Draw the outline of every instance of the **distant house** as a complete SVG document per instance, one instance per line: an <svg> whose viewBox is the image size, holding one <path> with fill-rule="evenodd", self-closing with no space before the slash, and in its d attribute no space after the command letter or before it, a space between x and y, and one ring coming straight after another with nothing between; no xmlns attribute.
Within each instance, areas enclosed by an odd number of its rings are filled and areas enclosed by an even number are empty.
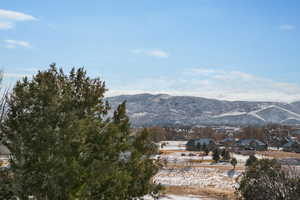
<svg viewBox="0 0 300 200"><path fill-rule="evenodd" d="M242 150L255 150L260 151L267 150L267 145L264 143L256 139L242 139L238 141L235 145L237 147Z"/></svg>
<svg viewBox="0 0 300 200"><path fill-rule="evenodd" d="M292 152L300 153L300 142L296 141L291 141L282 146L283 147L283 151Z"/></svg>
<svg viewBox="0 0 300 200"><path fill-rule="evenodd" d="M186 147L187 150L203 150L204 147L208 148L208 150L211 150L215 148L216 146L216 144L214 140L210 138L202 138L200 139L192 139L187 142Z"/></svg>
<svg viewBox="0 0 300 200"><path fill-rule="evenodd" d="M295 135L300 135L300 129L294 129L290 131L290 134Z"/></svg>
<svg viewBox="0 0 300 200"><path fill-rule="evenodd" d="M196 146L195 148L195 139L191 139L187 141L189 142L186 143L186 150L195 150Z"/></svg>
<svg viewBox="0 0 300 200"><path fill-rule="evenodd" d="M0 145L0 159L9 159L11 154L8 148L5 146L1 144Z"/></svg>

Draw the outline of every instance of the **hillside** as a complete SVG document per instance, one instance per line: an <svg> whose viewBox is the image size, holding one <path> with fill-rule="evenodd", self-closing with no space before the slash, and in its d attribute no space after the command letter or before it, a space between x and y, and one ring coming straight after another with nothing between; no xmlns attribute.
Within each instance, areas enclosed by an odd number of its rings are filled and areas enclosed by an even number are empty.
<svg viewBox="0 0 300 200"><path fill-rule="evenodd" d="M140 127L141 126L166 125L213 125L261 125L270 123L289 124L291 125L300 124L300 102L289 103L291 104L276 102L262 102L240 101L227 101L197 97L185 96L172 96L164 94L153 95L151 94L138 94L136 95L124 95L111 97L107 98L114 110L117 106L117 105L126 100L128 113L131 120L132 125Z"/></svg>

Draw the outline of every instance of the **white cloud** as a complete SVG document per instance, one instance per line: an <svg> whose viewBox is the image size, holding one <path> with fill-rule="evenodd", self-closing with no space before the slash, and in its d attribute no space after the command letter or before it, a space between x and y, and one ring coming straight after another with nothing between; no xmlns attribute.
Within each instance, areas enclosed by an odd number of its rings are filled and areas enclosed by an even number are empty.
<svg viewBox="0 0 300 200"><path fill-rule="evenodd" d="M0 9L0 30L4 30L13 29L11 28L15 27L15 23L19 21L31 21L36 20L38 19L30 15L20 12L13 11L9 10Z"/></svg>
<svg viewBox="0 0 300 200"><path fill-rule="evenodd" d="M174 77L153 77L137 80L133 83L124 84L116 86L110 87L111 89L107 95L125 94L148 93L165 93L173 95L184 95L230 100L279 101L288 102L298 100L300 100L300 87L294 84L290 83L275 81L270 79L239 71L229 71L204 68L194 68L181 73L180 76Z"/></svg>
<svg viewBox="0 0 300 200"><path fill-rule="evenodd" d="M0 19L6 19L16 21L26 21L37 20L36 18L30 15L20 12L13 11L9 10L0 9Z"/></svg>
<svg viewBox="0 0 300 200"><path fill-rule="evenodd" d="M19 70L21 70L27 72L37 72L41 69L37 68L27 68L23 69L23 68Z"/></svg>
<svg viewBox="0 0 300 200"><path fill-rule="evenodd" d="M15 48L20 47L29 48L31 47L30 43L26 41L10 40L4 40L5 44L5 47L8 48Z"/></svg>
<svg viewBox="0 0 300 200"><path fill-rule="evenodd" d="M278 27L280 28L280 29L284 31L291 31L295 29L297 27L291 24L284 24Z"/></svg>
<svg viewBox="0 0 300 200"><path fill-rule="evenodd" d="M160 50L150 50L152 51L147 51L146 53L147 55L156 57L165 58L169 57L168 53L164 51Z"/></svg>
<svg viewBox="0 0 300 200"><path fill-rule="evenodd" d="M131 51L131 52L135 54L143 54L149 56L160 58L167 58L169 57L169 53L168 53L165 51L157 49L151 50L136 49Z"/></svg>
<svg viewBox="0 0 300 200"><path fill-rule="evenodd" d="M7 22L1 22L0 20L0 30L5 30L10 29L14 27L13 23Z"/></svg>
<svg viewBox="0 0 300 200"><path fill-rule="evenodd" d="M26 77L24 76L30 77L30 74L26 74L12 73L5 73L5 71L3 75L5 79L6 78L21 78Z"/></svg>

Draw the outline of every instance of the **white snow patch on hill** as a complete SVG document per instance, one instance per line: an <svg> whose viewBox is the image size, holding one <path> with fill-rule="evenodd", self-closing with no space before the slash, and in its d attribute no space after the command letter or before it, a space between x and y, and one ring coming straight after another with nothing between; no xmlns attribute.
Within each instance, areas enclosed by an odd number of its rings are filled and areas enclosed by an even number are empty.
<svg viewBox="0 0 300 200"><path fill-rule="evenodd" d="M244 112L232 111L234 112L229 112L214 116L212 117L215 118L216 118L228 116L237 116L246 114L248 113Z"/></svg>
<svg viewBox="0 0 300 200"><path fill-rule="evenodd" d="M251 112L248 114L259 119L263 121L265 121L265 119L259 116L256 111L252 111L254 112Z"/></svg>
<svg viewBox="0 0 300 200"><path fill-rule="evenodd" d="M130 116L133 118L136 118L144 116L148 114L147 112L142 112L138 113L134 113Z"/></svg>

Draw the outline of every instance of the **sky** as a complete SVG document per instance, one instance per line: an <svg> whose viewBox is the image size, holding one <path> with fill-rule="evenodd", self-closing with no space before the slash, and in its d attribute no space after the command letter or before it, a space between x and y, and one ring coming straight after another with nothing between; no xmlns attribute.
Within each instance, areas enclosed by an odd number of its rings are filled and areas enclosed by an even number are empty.
<svg viewBox="0 0 300 200"><path fill-rule="evenodd" d="M126 94L149 93L166 93L172 95L187 95L229 100L277 101L288 102L300 100L300 0L196 0L126 0L91 0L87 1L61 0L42 1L34 0L10 0L1 2L0 7L0 67L4 72L3 87L13 87L15 81L25 76L31 77L39 70L46 70L51 63L55 63L67 72L73 67L84 67L90 76L99 77L105 81L108 88L107 96Z"/></svg>

